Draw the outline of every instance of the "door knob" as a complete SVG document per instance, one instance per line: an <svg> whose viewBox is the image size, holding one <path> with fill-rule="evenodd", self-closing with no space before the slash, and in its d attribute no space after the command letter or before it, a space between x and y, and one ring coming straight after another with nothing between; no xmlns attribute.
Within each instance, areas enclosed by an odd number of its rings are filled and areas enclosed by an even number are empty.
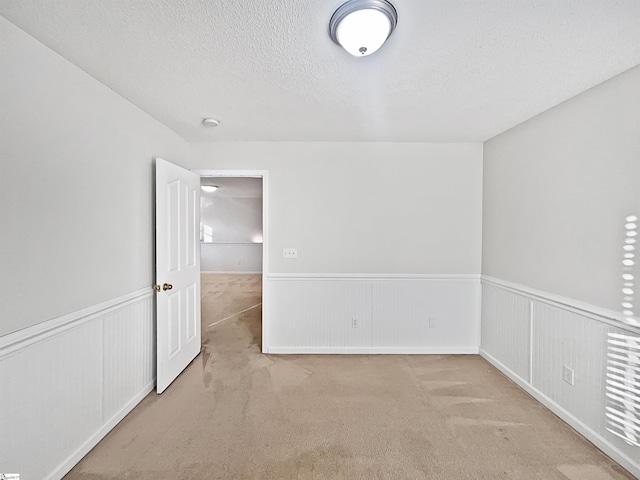
<svg viewBox="0 0 640 480"><path fill-rule="evenodd" d="M166 283L164 283L162 287L163 292L164 291L170 290L174 287L170 284Z"/></svg>

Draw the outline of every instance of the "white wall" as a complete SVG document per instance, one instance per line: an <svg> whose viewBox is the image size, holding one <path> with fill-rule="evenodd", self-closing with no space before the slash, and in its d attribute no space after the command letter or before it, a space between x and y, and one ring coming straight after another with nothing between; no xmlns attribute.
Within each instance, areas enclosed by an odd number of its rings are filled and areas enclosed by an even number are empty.
<svg viewBox="0 0 640 480"><path fill-rule="evenodd" d="M153 157L160 156L178 162L189 156L189 144L145 113L25 33L0 17L0 246L0 386L0 431L9 433L0 435L0 465L3 471L20 473L23 479L59 479L153 388L155 376L153 294Z"/></svg>
<svg viewBox="0 0 640 480"><path fill-rule="evenodd" d="M201 272L251 273L261 273L263 256L262 254L263 246L261 243L241 244L223 244L201 243Z"/></svg>
<svg viewBox="0 0 640 480"><path fill-rule="evenodd" d="M451 273L468 274L480 272L482 146L477 144L351 143L198 143L192 144L191 169L238 169L269 170L269 251L270 273ZM283 259L281 250L286 247L298 248L298 260Z"/></svg>
<svg viewBox="0 0 640 480"><path fill-rule="evenodd" d="M636 67L534 118L487 142L484 151L483 274L561 295L612 310L621 310L623 224L625 216L632 213L640 214L640 81L640 67Z"/></svg>
<svg viewBox="0 0 640 480"><path fill-rule="evenodd" d="M207 241L218 243L243 243L255 242L258 237L262 238L262 198L245 198L216 196L217 191L210 194L203 193L201 197L201 222L206 231L202 233L211 237Z"/></svg>
<svg viewBox="0 0 640 480"><path fill-rule="evenodd" d="M618 410L627 423L640 422L640 399L632 392L640 338L640 321L636 304L634 318L622 314L624 220L627 215L640 213L640 67L636 67L486 142L484 150L483 271L481 354L636 476L640 476L640 436L627 428L625 441L618 435L622 430L607 418L607 408ZM565 366L574 371L573 386L562 379ZM624 403L618 400L625 390L629 395Z"/></svg>
<svg viewBox="0 0 640 480"><path fill-rule="evenodd" d="M355 143L197 143L192 145L192 169L268 170L269 271L267 277L263 350L274 353L475 353L479 347L479 285L481 238L481 198L482 148L479 144ZM298 259L282 259L282 248L298 249Z"/></svg>
<svg viewBox="0 0 640 480"><path fill-rule="evenodd" d="M232 189L232 194L225 195L224 188L224 179L213 182L221 185L220 189L212 193L203 193L201 197L201 222L202 226L201 239L205 240L201 245L201 270L211 272L249 272L256 273L262 271L262 197L246 197L234 196L244 194L237 188ZM238 180L257 182L261 185L263 179L249 178Z"/></svg>
<svg viewBox="0 0 640 480"><path fill-rule="evenodd" d="M0 17L1 54L0 139L0 307L0 336L150 285L153 279L153 156L159 156L179 163L189 155L189 145L172 131L4 19Z"/></svg>

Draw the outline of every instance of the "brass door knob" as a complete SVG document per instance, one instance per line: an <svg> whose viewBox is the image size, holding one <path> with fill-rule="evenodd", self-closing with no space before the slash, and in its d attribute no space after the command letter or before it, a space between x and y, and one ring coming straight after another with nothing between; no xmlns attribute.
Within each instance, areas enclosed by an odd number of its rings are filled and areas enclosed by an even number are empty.
<svg viewBox="0 0 640 480"><path fill-rule="evenodd" d="M170 290L174 287L170 284L166 283L164 283L162 287L163 292L164 291Z"/></svg>

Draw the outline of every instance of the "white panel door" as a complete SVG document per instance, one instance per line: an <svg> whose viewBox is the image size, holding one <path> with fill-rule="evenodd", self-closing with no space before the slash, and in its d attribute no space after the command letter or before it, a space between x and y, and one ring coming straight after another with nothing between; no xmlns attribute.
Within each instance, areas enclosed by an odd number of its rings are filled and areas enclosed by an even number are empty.
<svg viewBox="0 0 640 480"><path fill-rule="evenodd" d="M156 159L156 282L157 336L157 392L161 394L199 353L201 349L200 266L199 233L200 199L200 176L161 159Z"/></svg>

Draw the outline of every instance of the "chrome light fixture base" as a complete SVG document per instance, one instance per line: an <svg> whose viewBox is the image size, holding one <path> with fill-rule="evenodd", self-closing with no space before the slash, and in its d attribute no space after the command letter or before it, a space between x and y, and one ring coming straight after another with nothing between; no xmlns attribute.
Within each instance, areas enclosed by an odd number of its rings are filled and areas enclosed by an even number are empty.
<svg viewBox="0 0 640 480"><path fill-rule="evenodd" d="M349 0L338 8L331 17L329 24L329 35L334 42L344 48L350 54L356 56L366 56L374 52L382 46L397 26L398 16L395 7L386 0ZM362 18L354 22L354 17L365 13L369 18ZM342 28L354 28L354 31L340 32ZM363 22L375 23L371 27ZM385 19L389 23L385 25ZM373 38L369 35L373 33Z"/></svg>

